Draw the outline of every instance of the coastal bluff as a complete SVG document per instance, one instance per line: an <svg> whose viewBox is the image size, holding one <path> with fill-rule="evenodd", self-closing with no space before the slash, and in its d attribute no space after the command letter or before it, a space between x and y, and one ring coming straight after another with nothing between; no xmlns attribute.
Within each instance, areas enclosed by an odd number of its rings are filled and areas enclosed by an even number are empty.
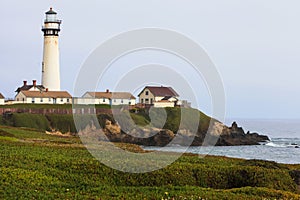
<svg viewBox="0 0 300 200"><path fill-rule="evenodd" d="M80 135L88 135L92 134L97 135L99 141L106 141L128 143L146 146L165 146L171 144L186 146L226 146L249 145L258 145L262 142L270 141L269 140L268 136L257 134L259 133L251 133L249 132L245 133L242 127L238 127L237 123L233 122L232 126L228 127L220 122L215 121L213 127L206 133L197 132L195 135L188 130L179 130L175 133L169 129L147 128L142 128L136 127L130 130L123 131L121 126L119 124L106 119L105 124L100 132L97 128L93 126L89 126L85 129L79 132Z"/></svg>
<svg viewBox="0 0 300 200"><path fill-rule="evenodd" d="M24 127L36 129L36 130L57 133L76 135L99 135L97 139L100 141L107 140L114 142L120 142L148 146L164 146L172 144L186 146L212 146L257 145L270 139L266 136L255 133L246 132L234 122L230 127L223 124L217 120L206 115L202 112L196 109L175 108L145 109L129 109L129 110L117 108L99 108L98 113L74 114L64 114L55 112L39 113L31 113L24 110L19 110L19 112L6 112L0 115L0 125L18 127ZM64 108L51 108L53 110L60 110ZM76 123L74 121L74 115L78 119Z"/></svg>

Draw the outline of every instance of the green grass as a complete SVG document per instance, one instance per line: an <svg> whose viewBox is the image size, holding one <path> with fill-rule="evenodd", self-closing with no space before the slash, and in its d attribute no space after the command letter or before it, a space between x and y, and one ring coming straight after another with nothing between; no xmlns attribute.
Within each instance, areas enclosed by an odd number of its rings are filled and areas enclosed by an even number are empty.
<svg viewBox="0 0 300 200"><path fill-rule="evenodd" d="M77 137L62 137L50 135L31 129L17 128L0 126L0 199L174 199L283 199L300 199L297 187L289 173L292 170L300 170L300 165L285 165L272 162L251 160L233 159L224 157L208 156L204 158L191 154L184 155L171 165L163 169L148 173L138 174L125 173L110 168L102 164L97 160L86 150ZM117 143L118 147L134 152L145 153L139 146L127 144Z"/></svg>

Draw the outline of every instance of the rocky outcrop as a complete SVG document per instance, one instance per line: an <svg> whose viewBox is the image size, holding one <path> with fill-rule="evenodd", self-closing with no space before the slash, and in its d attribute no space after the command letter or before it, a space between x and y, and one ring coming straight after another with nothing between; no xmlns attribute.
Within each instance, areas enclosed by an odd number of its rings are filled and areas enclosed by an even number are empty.
<svg viewBox="0 0 300 200"><path fill-rule="evenodd" d="M243 129L244 128L238 127L238 126L236 122L233 122L232 126L230 127L228 127L224 126L222 133L219 138L216 145L221 146L225 146L244 145L259 145L260 142L264 142L269 140L269 138L268 137L264 135L260 135L257 133L250 133L249 130L246 134Z"/></svg>
<svg viewBox="0 0 300 200"><path fill-rule="evenodd" d="M80 131L78 135L85 137L96 138L100 141L106 141L117 142L128 143L147 146L165 146L171 142L174 139L175 135L172 131L166 129L148 128L144 128L144 129L136 127L125 133L117 123L114 123L108 120L107 119L103 128L104 129L98 129L93 125L88 125L85 129Z"/></svg>
<svg viewBox="0 0 300 200"><path fill-rule="evenodd" d="M194 146L211 145L224 146L247 145L257 145L261 142L269 140L267 136L257 134L257 133L244 132L243 128L240 127L239 128L235 121L230 128L217 121L214 121L210 129L205 133L198 133L194 134L187 130L179 130L176 134L169 130L165 129L160 129L151 127L145 128L135 127L130 130L122 131L122 127L121 127L116 123L114 123L106 119L105 124L102 130L102 134L94 134L98 135L98 139L103 141L108 140L112 142L118 142L129 143L147 146L166 146L171 142L175 144L186 146ZM86 134L85 132L96 132L96 128L92 128L88 127L84 132L78 133L82 135Z"/></svg>

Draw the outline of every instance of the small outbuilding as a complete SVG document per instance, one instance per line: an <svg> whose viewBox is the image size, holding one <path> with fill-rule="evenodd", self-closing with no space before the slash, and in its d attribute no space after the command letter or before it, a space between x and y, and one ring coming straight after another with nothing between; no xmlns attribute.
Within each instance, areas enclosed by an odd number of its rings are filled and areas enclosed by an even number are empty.
<svg viewBox="0 0 300 200"><path fill-rule="evenodd" d="M91 104L95 104L114 105L135 105L136 103L136 99L131 93L127 92L111 92L108 90L105 92L87 92L81 97L83 98L78 98L75 103L80 104L87 104L85 105Z"/></svg>

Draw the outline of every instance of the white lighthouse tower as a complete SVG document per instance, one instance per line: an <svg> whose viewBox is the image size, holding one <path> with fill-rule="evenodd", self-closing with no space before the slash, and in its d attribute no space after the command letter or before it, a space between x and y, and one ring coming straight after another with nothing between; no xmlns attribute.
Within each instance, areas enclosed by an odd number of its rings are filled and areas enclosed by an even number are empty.
<svg viewBox="0 0 300 200"><path fill-rule="evenodd" d="M46 18L44 22L44 27L43 25L42 30L44 33L44 49L43 53L42 74L42 85L50 91L60 91L60 75L59 52L59 36L61 20L57 20L57 14L51 7L49 11L44 14L46 14Z"/></svg>

